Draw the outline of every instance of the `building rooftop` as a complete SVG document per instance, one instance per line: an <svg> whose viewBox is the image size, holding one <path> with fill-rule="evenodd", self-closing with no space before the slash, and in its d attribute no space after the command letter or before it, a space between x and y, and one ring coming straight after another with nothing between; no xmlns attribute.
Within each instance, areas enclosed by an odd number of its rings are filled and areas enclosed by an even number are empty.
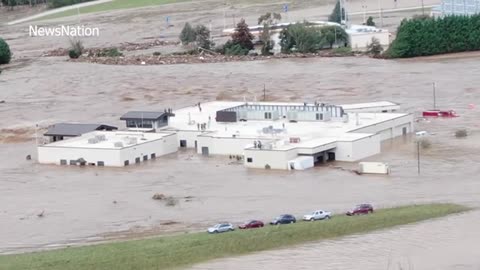
<svg viewBox="0 0 480 270"><path fill-rule="evenodd" d="M71 139L59 141L41 146L39 147L59 147L72 148L117 149L122 149L142 144L161 139L167 136L175 134L171 132L153 133L134 132L126 131L93 131Z"/></svg>
<svg viewBox="0 0 480 270"><path fill-rule="evenodd" d="M116 130L117 127L107 125L99 124L88 124L68 123L57 123L59 124L52 125L44 135L47 136L79 136L85 133L91 132L92 131L105 129L110 130Z"/></svg>
<svg viewBox="0 0 480 270"><path fill-rule="evenodd" d="M288 142L290 138L298 138L301 142L295 144L295 147L313 147L337 141L354 141L367 136L371 136L374 134L362 133L356 133L355 130L405 116L409 114L395 113L348 113L348 121L300 121L293 123L282 117L277 120L252 120L226 123L215 121L217 111L245 104L244 102L215 101L201 104L201 112L196 105L180 109L175 111L175 117L170 118L169 129L175 130L192 131L198 131L198 124L206 124L206 129L203 133L203 136L209 136L219 138L233 137L251 139L261 139L276 142L276 146L288 148L288 143L283 146L281 142ZM345 105L339 105L354 108L371 108L375 111L380 106L397 106L399 105L391 102L379 102L377 103L369 103ZM262 105L299 105L304 103L291 103L261 102ZM263 128L268 128L271 132L265 132Z"/></svg>
<svg viewBox="0 0 480 270"><path fill-rule="evenodd" d="M151 120L156 120L168 114L168 113L164 111L162 112L142 111L129 111L120 118L120 120L138 119Z"/></svg>

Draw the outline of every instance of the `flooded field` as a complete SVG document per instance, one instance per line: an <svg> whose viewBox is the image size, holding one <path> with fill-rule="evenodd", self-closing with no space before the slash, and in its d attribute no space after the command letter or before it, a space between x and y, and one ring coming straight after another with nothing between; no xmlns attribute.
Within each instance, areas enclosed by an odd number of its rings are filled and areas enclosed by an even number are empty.
<svg viewBox="0 0 480 270"><path fill-rule="evenodd" d="M357 203L369 202L379 207L428 202L454 202L480 207L480 121L480 54L468 54L395 61L377 60L363 57L295 59L229 63L158 66L110 66L67 62L62 57L34 58L44 50L63 43L41 40L36 44L25 42L25 36L12 30L7 33L18 52L15 61L0 77L0 116L0 153L3 158L0 169L0 253L20 252L99 241L203 230L209 225L220 221L241 222L251 218L268 220L281 213L300 215L320 207L340 214ZM130 109L161 110L167 107L177 108L210 100L253 100L262 97L265 83L268 100L308 102L347 103L387 100L401 103L403 110L413 113L432 108L432 82L437 84L437 104L439 108L456 110L461 116L453 119L437 119L418 122L416 129L431 132L431 148L421 150L421 175L417 173L416 147L413 138L385 142L382 154L368 159L390 163L393 168L391 176L361 176L330 166L299 172L249 170L227 158L214 157L206 158L187 151L124 169L96 168L69 168L35 164L35 131L38 124L38 135L49 124L64 121L109 123L123 127L119 116ZM480 238L478 231L479 211L474 211L460 216L359 236L307 245L292 249L267 252L200 265L195 269L248 269L255 268L337 269L401 269L406 269L480 269L478 245ZM170 207L151 199L153 193L161 193L178 198L178 205ZM126 41L135 36L132 28L116 39L115 43ZM462 139L455 138L454 131L465 127L470 135ZM108 43L119 27L110 34L91 44ZM330 165L353 169L356 164L336 163ZM138 23L143 24L152 17L147 16ZM99 17L109 26L108 17ZM33 155L33 161L25 160L27 155Z"/></svg>

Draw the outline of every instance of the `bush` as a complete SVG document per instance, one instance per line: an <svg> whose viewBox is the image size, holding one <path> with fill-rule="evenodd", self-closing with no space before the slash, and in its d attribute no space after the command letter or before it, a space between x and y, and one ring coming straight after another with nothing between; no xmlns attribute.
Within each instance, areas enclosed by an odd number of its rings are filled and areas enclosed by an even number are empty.
<svg viewBox="0 0 480 270"><path fill-rule="evenodd" d="M377 38L373 37L372 36L371 42L368 44L367 49L367 53L371 54L374 56L378 56L382 53L383 49L382 45L381 45L379 40Z"/></svg>
<svg viewBox="0 0 480 270"><path fill-rule="evenodd" d="M72 5L85 2L94 1L92 0L50 0L49 3L49 8L58 8L60 7Z"/></svg>
<svg viewBox="0 0 480 270"><path fill-rule="evenodd" d="M205 49L210 50L214 45L210 38L210 32L208 28L206 26L202 25L197 25L195 28L195 41L198 47Z"/></svg>
<svg viewBox="0 0 480 270"><path fill-rule="evenodd" d="M366 25L369 26L375 26L375 21L374 23L373 18L374 17L370 16L367 18Z"/></svg>
<svg viewBox="0 0 480 270"><path fill-rule="evenodd" d="M350 55L353 53L351 48L349 47L341 47L333 49L333 52L337 54L341 54Z"/></svg>
<svg viewBox="0 0 480 270"><path fill-rule="evenodd" d="M247 55L249 51L249 50L244 48L239 44L234 44L233 42L229 41L224 45L224 54L227 55Z"/></svg>
<svg viewBox="0 0 480 270"><path fill-rule="evenodd" d="M78 39L71 39L70 41L71 47L69 50L69 57L73 59L75 59L79 58L82 54L84 49L82 41Z"/></svg>
<svg viewBox="0 0 480 270"><path fill-rule="evenodd" d="M466 129L460 129L461 130L457 130L455 133L455 137L459 138L463 138L468 136L468 133Z"/></svg>
<svg viewBox="0 0 480 270"><path fill-rule="evenodd" d="M8 44L1 38L0 39L0 65L3 64L7 64L10 62L11 58L11 52Z"/></svg>
<svg viewBox="0 0 480 270"><path fill-rule="evenodd" d="M240 19L242 20L238 23L234 33L232 35L232 43L240 45L242 48L247 50L248 51L253 50L254 46L252 41L254 37L253 36L250 32L249 28L244 19Z"/></svg>
<svg viewBox="0 0 480 270"><path fill-rule="evenodd" d="M98 57L116 57L123 56L123 54L116 48L106 48L108 49L103 49L98 53Z"/></svg>
<svg viewBox="0 0 480 270"><path fill-rule="evenodd" d="M480 14L469 16L449 16L438 18L430 18L424 17L407 20L403 20L398 29L396 38L386 52L386 56L392 58L399 58L423 56L468 51L480 50L480 21Z"/></svg>
<svg viewBox="0 0 480 270"><path fill-rule="evenodd" d="M195 41L196 39L196 35L195 31L189 23L187 22L181 32L179 38L183 45L187 45Z"/></svg>
<svg viewBox="0 0 480 270"><path fill-rule="evenodd" d="M338 44L345 44L345 47L348 43L348 35L342 27L336 26L325 26L320 29L320 33L323 41L323 44L327 44L332 48L335 43Z"/></svg>
<svg viewBox="0 0 480 270"><path fill-rule="evenodd" d="M161 54L161 52L157 52L159 51L155 52L152 54L155 56L160 56Z"/></svg>

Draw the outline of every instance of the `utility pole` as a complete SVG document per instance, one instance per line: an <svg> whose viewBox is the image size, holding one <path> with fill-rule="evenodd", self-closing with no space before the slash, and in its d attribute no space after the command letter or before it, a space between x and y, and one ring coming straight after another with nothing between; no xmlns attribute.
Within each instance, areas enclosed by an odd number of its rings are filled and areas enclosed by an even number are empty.
<svg viewBox="0 0 480 270"><path fill-rule="evenodd" d="M417 164L418 170L418 174L419 176L421 172L420 167L420 147L421 143L419 139L417 142Z"/></svg>
<svg viewBox="0 0 480 270"><path fill-rule="evenodd" d="M434 110L436 110L436 85L434 81L433 86L433 100Z"/></svg>
<svg viewBox="0 0 480 270"><path fill-rule="evenodd" d="M263 100L266 101L266 86L264 82L264 88L263 89L264 95Z"/></svg>
<svg viewBox="0 0 480 270"><path fill-rule="evenodd" d="M424 0L421 0L422 12L423 17L425 15L424 4Z"/></svg>
<svg viewBox="0 0 480 270"><path fill-rule="evenodd" d="M381 0L378 0L378 3L379 15L381 23L381 27L383 27L383 14L381 4Z"/></svg>

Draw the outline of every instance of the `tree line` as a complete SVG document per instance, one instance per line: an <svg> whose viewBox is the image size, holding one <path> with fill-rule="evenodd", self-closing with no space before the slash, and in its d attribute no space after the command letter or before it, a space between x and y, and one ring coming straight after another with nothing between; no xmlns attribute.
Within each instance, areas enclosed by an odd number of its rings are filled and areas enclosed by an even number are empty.
<svg viewBox="0 0 480 270"><path fill-rule="evenodd" d="M47 4L49 8L55 8L72 5L85 2L94 1L92 0L0 0L0 4L3 6L8 7L12 9L16 6L33 6L41 4Z"/></svg>
<svg viewBox="0 0 480 270"><path fill-rule="evenodd" d="M454 15L438 18L434 18L422 16L402 21L398 29L396 38L392 43L384 56L391 58L400 58L422 56L469 51L480 50L480 15L464 16L458 16Z"/></svg>

